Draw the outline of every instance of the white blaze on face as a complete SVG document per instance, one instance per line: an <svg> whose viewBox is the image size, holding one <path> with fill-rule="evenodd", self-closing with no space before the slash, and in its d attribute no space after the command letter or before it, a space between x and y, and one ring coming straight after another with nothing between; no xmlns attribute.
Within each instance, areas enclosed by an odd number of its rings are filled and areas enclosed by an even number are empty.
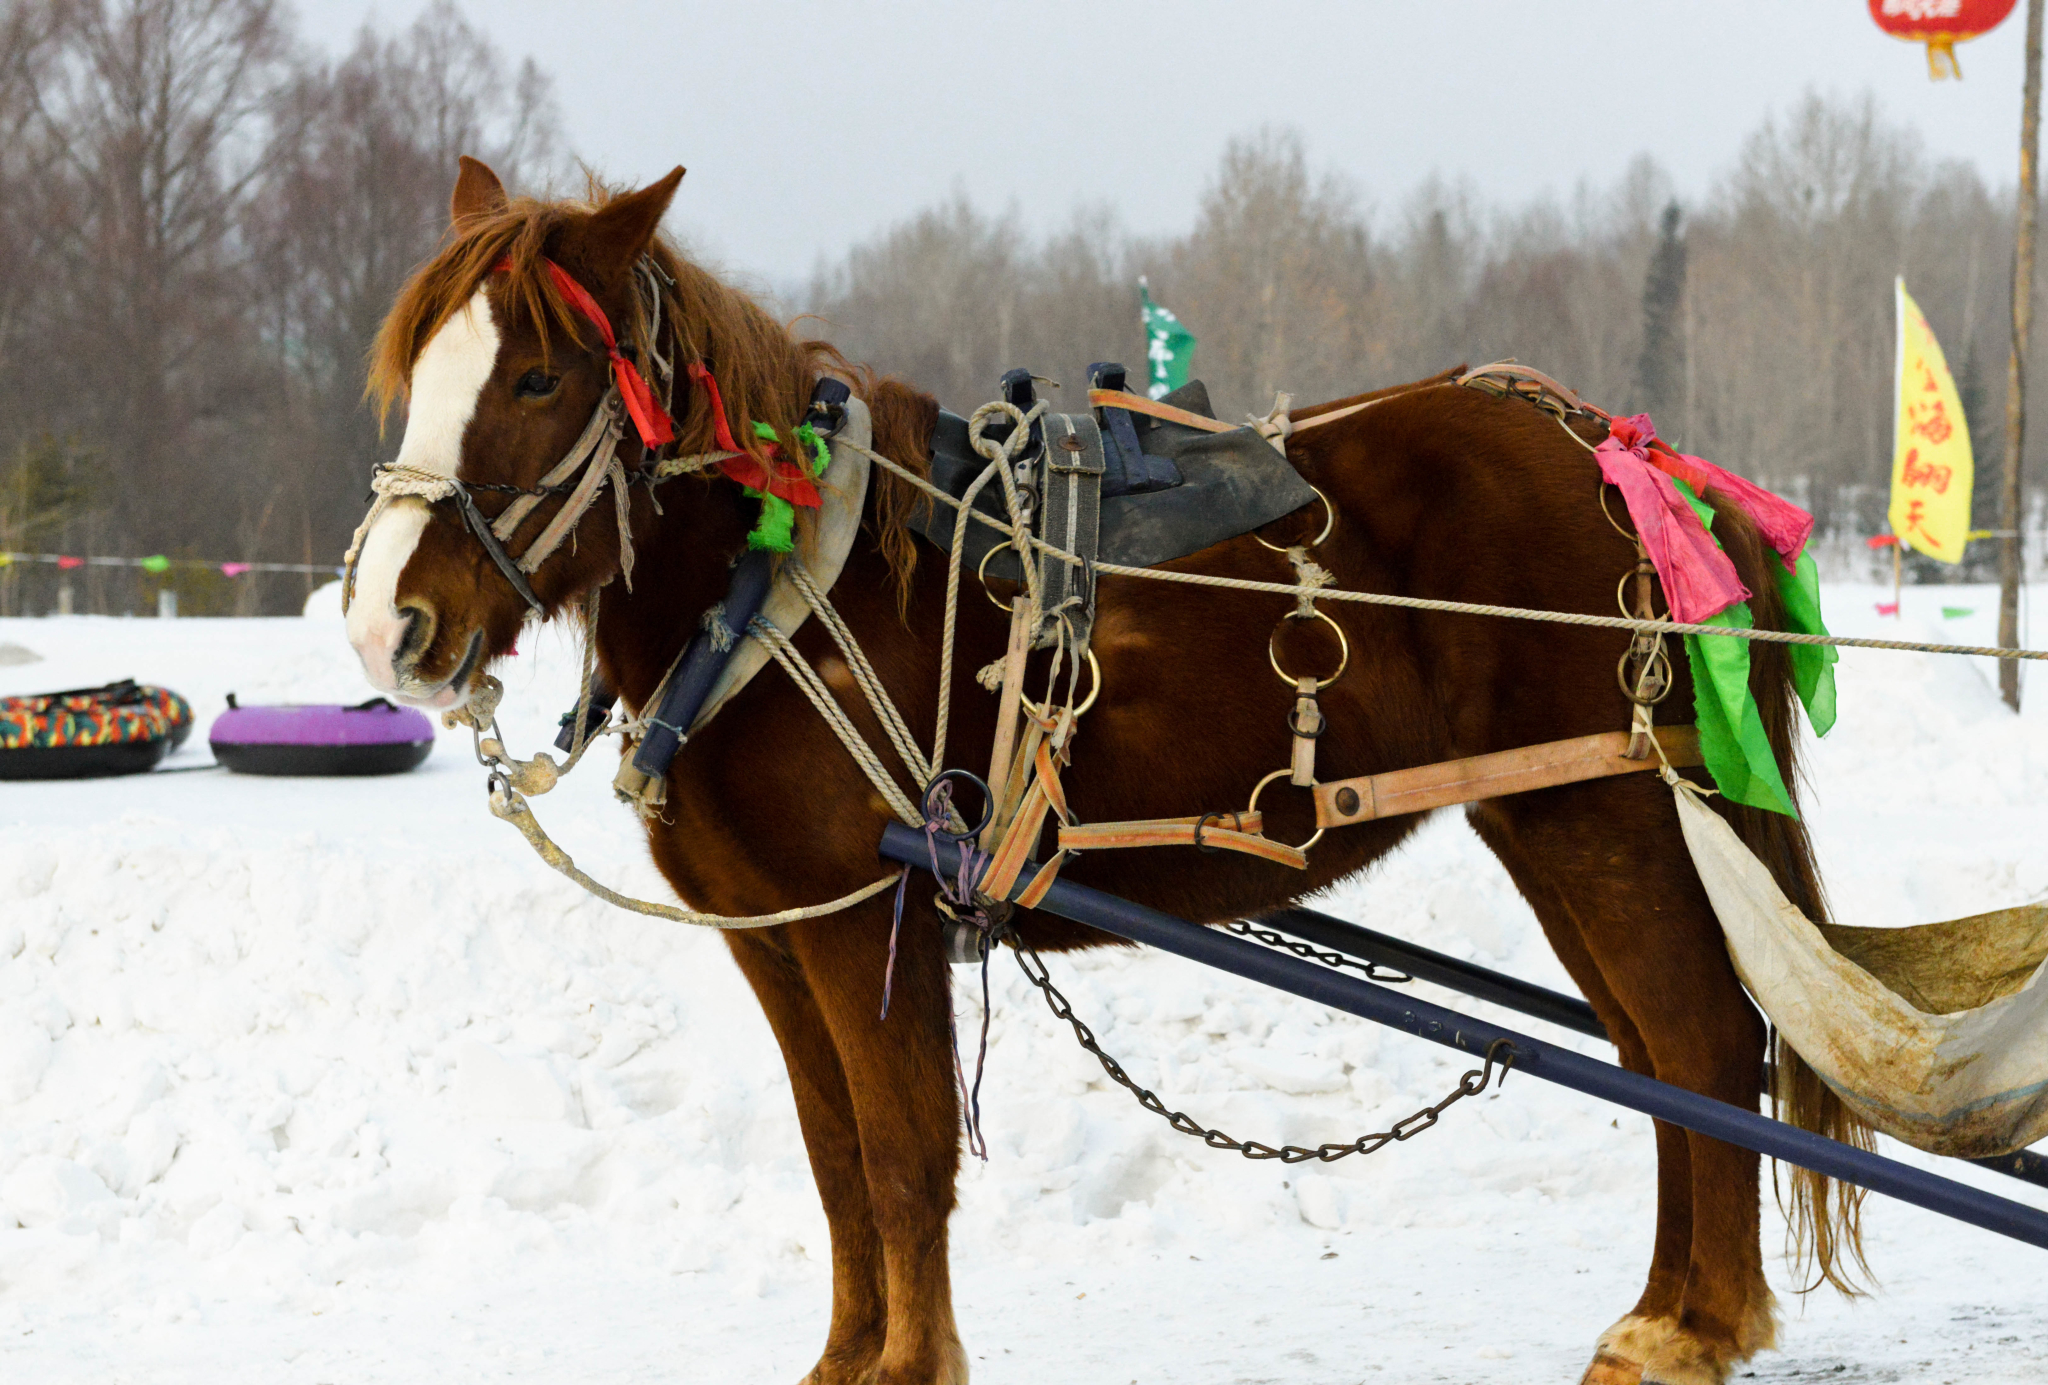
<svg viewBox="0 0 2048 1385"><path fill-rule="evenodd" d="M501 342L485 292L481 289L437 331L422 350L413 370L407 423L397 459L399 466L453 478L461 461L463 439L483 388L495 366ZM400 692L393 660L406 632L406 622L394 604L399 578L430 516L426 503L415 498L401 498L387 507L365 538L345 628L372 685L387 695Z"/></svg>

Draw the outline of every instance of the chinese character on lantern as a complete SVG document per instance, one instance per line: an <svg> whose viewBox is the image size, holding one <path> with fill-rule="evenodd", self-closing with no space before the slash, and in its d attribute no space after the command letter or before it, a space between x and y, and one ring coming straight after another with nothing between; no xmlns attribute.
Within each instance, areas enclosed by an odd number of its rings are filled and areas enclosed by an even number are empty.
<svg viewBox="0 0 2048 1385"><path fill-rule="evenodd" d="M1869 0L1870 14L1882 30L1903 40L1925 43L1927 50L1931 78L1961 77L1952 45L1983 35L2004 20L2013 9L2017 0Z"/></svg>

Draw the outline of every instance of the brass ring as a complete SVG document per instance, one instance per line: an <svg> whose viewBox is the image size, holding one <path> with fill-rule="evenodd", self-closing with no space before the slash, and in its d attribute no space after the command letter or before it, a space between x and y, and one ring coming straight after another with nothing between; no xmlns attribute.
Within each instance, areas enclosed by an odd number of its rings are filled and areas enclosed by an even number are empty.
<svg viewBox="0 0 2048 1385"><path fill-rule="evenodd" d="M1668 651L1660 642L1643 669L1637 673L1639 682L1643 672L1662 666L1662 690L1655 697L1642 698L1629 681L1629 665L1636 655L1633 647L1624 651L1617 665L1617 682L1624 697L1633 704L1641 706L1659 706L1670 694L1673 684L1674 669Z"/></svg>
<svg viewBox="0 0 2048 1385"><path fill-rule="evenodd" d="M1316 548L1329 538L1334 529L1335 517L1334 507L1324 493L1318 488L1311 486L1310 488L1324 505L1326 512L1326 522L1318 537L1302 547ZM1258 542L1272 551L1286 553L1291 546L1274 544L1264 539L1255 532L1251 535Z"/></svg>
<svg viewBox="0 0 2048 1385"><path fill-rule="evenodd" d="M1012 609L1009 603L997 600L988 589L985 571L990 559L999 553L1012 549L1009 544L994 544L987 550L977 566L977 577L983 589L985 597L1000 610L1009 613Z"/></svg>
<svg viewBox="0 0 2048 1385"><path fill-rule="evenodd" d="M1624 572L1618 581L1616 595L1618 606L1624 617L1632 619L1637 618L1627 598L1626 589L1629 583L1641 577L1652 577L1657 576L1652 566L1647 572L1637 568ZM1652 604L1651 613L1647 618L1653 620L1657 619Z"/></svg>
<svg viewBox="0 0 2048 1385"><path fill-rule="evenodd" d="M1077 719L1094 705L1102 689L1102 676L1099 661L1091 648L1084 652L1092 674L1090 692L1081 704L1073 709L1073 714ZM1028 699L1020 699L1022 705L1033 712L1042 719L1050 719L1051 711L1046 704L1033 703Z"/></svg>
<svg viewBox="0 0 2048 1385"><path fill-rule="evenodd" d="M1270 773L1260 780L1255 787L1248 805L1244 811L1247 816L1256 811L1256 806L1263 789L1277 778L1292 776L1292 768L1283 768ZM1309 839L1293 849L1304 852L1315 845L1323 836L1326 829L1318 828Z"/></svg>
<svg viewBox="0 0 2048 1385"><path fill-rule="evenodd" d="M1325 612L1317 609L1313 616L1329 625L1339 639L1342 653L1339 667L1332 675L1316 682L1314 686L1319 691L1337 681L1349 665L1350 650L1348 640L1340 625ZM1290 687L1297 687L1299 680L1287 673L1279 663L1275 642L1280 626L1276 625L1273 634L1269 636L1269 661L1277 675ZM1290 612L1282 620L1295 620L1308 618Z"/></svg>

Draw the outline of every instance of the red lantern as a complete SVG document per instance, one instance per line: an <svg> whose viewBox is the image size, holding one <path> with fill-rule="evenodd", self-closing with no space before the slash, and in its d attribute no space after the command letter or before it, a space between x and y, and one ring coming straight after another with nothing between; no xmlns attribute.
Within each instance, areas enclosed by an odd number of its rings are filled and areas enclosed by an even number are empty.
<svg viewBox="0 0 2048 1385"><path fill-rule="evenodd" d="M1992 30L2011 13L2017 0L1868 0L1870 13L1880 28L1899 39L1926 43L1931 77L1962 76L1952 46Z"/></svg>

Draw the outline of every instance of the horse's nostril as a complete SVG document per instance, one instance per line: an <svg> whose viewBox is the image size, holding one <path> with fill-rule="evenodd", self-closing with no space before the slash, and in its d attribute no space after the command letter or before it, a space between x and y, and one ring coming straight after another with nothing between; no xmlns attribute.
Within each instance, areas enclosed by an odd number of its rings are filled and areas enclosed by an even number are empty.
<svg viewBox="0 0 2048 1385"><path fill-rule="evenodd" d="M407 667L420 656L431 642L436 622L431 612L420 606L409 604L398 609L405 622L405 631L393 656L394 667Z"/></svg>

